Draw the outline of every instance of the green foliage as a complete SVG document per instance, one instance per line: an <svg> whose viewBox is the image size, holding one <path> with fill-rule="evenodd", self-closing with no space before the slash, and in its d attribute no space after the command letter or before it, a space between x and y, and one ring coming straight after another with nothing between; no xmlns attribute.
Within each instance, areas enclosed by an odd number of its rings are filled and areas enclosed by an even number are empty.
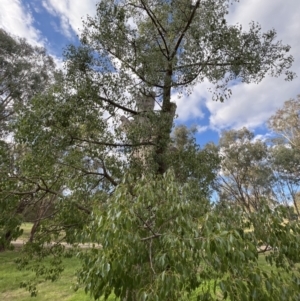
<svg viewBox="0 0 300 301"><path fill-rule="evenodd" d="M220 213L207 207L205 199L200 196L196 200L189 185L180 185L170 171L162 178L146 176L137 182L128 175L109 200L105 211L95 212L95 220L85 229L85 239L100 243L102 248L94 248L81 254L83 267L79 274L80 283L84 283L86 291L91 293L96 299L101 296L108 296L113 292L122 299L131 300L188 300L190 295L197 296L198 300L221 300L227 296L232 300L299 300L298 283L300 279L295 263L299 262L298 245L300 241L300 228L296 222L283 224L286 212L278 210L272 211L266 206L259 211L247 215L237 207L224 207ZM272 250L265 259L271 264L275 263L276 268L267 273L259 266L258 257L261 248L272 246ZM253 227L253 231L246 230ZM280 275L284 272L284 277Z"/></svg>
<svg viewBox="0 0 300 301"><path fill-rule="evenodd" d="M13 168L13 157L11 153L11 146L7 143L0 140L0 251L4 250L10 246L10 241L16 238L22 234L20 227L22 220L21 212L23 204L19 200L18 196L6 192L16 189L16 183L8 177Z"/></svg>
<svg viewBox="0 0 300 301"><path fill-rule="evenodd" d="M182 183L186 183L189 182L189 185L194 185L197 192L208 198L211 195L213 183L215 180L219 166L220 160L219 156L215 150L210 145L206 145L202 148L196 143L194 135L196 131L194 127L189 129L185 126L181 125L175 127L172 136L172 143L166 157L166 162L168 162L168 166L172 166L177 180Z"/></svg>
<svg viewBox="0 0 300 301"><path fill-rule="evenodd" d="M14 37L2 29L0 29L0 134L4 134L2 131L7 130L7 123L17 111L22 108L22 106L36 94L45 91L50 83L55 69L55 65L51 56L47 55L44 48L35 47L27 43L26 40Z"/></svg>
<svg viewBox="0 0 300 301"><path fill-rule="evenodd" d="M297 250L299 242L299 224L294 222L286 223L288 213L286 209L282 207L277 207L274 212L267 206L262 206L257 212L246 213L238 207L223 204L222 208L216 207L217 212L222 216L222 220L226 223L227 230L232 231L239 237L240 248L235 246L231 253L230 257L236 254L242 258L237 267L235 260L231 264L227 285L227 289L231 300L299 300L300 297L297 288L300 274L299 265L299 258ZM273 267L268 271L264 270L258 260L258 254L266 251L270 250L265 257L266 261ZM239 293L239 286L241 290Z"/></svg>
<svg viewBox="0 0 300 301"><path fill-rule="evenodd" d="M19 159L23 156L26 149L23 145L16 144L14 140L14 130L12 124L29 104L32 98L39 93L45 92L49 87L56 73L55 69L55 65L51 56L47 55L44 48L35 47L27 43L25 39L22 39L12 36L2 29L0 29L0 250L4 249L10 245L10 241L15 239L21 235L20 227L23 217L24 210L29 208L32 203L32 193L24 193L24 191L30 191L31 184L27 182L25 169L20 170Z"/></svg>
<svg viewBox="0 0 300 301"><path fill-rule="evenodd" d="M95 212L95 219L86 229L87 239L102 244L102 249L94 249L82 255L83 263L83 269L79 275L80 279L86 286L86 290L91 292L96 299L102 295L109 296L111 292L122 298L126 297L130 300L144 299L151 300L179 300L180 296L197 288L200 283L197 274L200 243L198 231L198 218L204 215L208 209L208 201L200 195L195 199L190 198L193 193L194 188L187 185L183 186L176 182L173 175L169 172L163 177L156 178L146 175L134 184L134 180L129 175L117 189L112 197L108 200L105 211Z"/></svg>

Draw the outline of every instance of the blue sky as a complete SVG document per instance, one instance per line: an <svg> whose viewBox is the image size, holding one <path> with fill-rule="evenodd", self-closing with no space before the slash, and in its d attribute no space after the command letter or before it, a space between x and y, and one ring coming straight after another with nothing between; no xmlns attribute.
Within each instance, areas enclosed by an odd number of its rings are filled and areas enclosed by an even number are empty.
<svg viewBox="0 0 300 301"><path fill-rule="evenodd" d="M292 69L299 75L293 82L286 82L283 77L277 78L266 77L260 84L237 84L232 88L233 94L231 98L223 103L211 101L212 95L208 90L210 84L206 82L196 85L192 94L188 97L176 99L178 118L177 122L189 125L197 125L198 129L197 140L202 145L209 141L217 141L220 131L233 128L237 129L246 126L255 131L256 135L263 138L269 134L265 125L266 121L277 109L281 107L284 101L295 97L300 93L300 0L243 0L231 7L231 12L228 16L228 21L233 24L240 23L246 29L251 21L258 21L264 30L275 28L278 34L278 39L291 46L295 61ZM63 49L66 45L77 42L77 37L82 27L82 20L88 15L93 16L97 0L0 0L0 27L17 36L25 37L31 43L45 47L56 59L57 63L61 65L61 57Z"/></svg>

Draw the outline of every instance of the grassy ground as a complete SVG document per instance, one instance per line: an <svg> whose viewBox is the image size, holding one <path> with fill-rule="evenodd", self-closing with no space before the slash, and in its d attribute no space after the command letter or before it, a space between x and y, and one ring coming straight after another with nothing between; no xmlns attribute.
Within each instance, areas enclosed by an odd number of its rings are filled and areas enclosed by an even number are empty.
<svg viewBox="0 0 300 301"><path fill-rule="evenodd" d="M72 287L76 282L76 277L75 275L80 266L79 260L75 258L64 258L64 265L65 269L58 281L54 282L49 282L49 281L40 283L37 287L38 293L37 297L33 298L29 295L31 294L23 288L20 288L20 282L34 276L33 272L21 270L21 271L17 270L15 260L19 255L17 247L15 251L7 251L0 254L0 300L11 301L51 301L55 300L66 301L89 301L94 300L81 289L75 292ZM23 234L17 239L25 242L29 240L32 223L22 223ZM110 301L114 300L116 299L112 297Z"/></svg>
<svg viewBox="0 0 300 301"><path fill-rule="evenodd" d="M75 275L76 271L79 267L79 261L75 258L65 258L64 263L65 269L59 281L42 283L37 286L38 291L38 295L35 299L31 298L29 293L23 288L19 287L21 281L33 275L33 273L29 271L20 271L16 269L16 265L14 261L18 256L18 251L7 251L0 254L0 300L13 301L48 301L52 300L71 301L89 301L93 299L86 295L83 290L74 291L72 287L72 283L75 284L76 279Z"/></svg>
<svg viewBox="0 0 300 301"><path fill-rule="evenodd" d="M33 224L31 223L23 223L21 227L22 230L23 228L23 233L19 238L19 239L24 241L28 241L28 240L30 236L30 232Z"/></svg>
<svg viewBox="0 0 300 301"><path fill-rule="evenodd" d="M65 269L58 281L54 282L47 281L39 283L37 287L38 293L37 297L33 298L29 295L31 294L23 288L20 288L20 283L24 280L34 277L34 273L30 271L19 271L15 262L15 260L19 255L18 247L13 251L7 251L0 253L0 300L13 301L50 301L54 300L69 301L89 301L94 300L81 289L75 292L72 286L76 284L76 277L75 275L80 266L79 260L75 258L64 258L64 265ZM22 223L23 234L17 240L25 242L29 240L32 223ZM116 299L112 297L110 301L114 300Z"/></svg>

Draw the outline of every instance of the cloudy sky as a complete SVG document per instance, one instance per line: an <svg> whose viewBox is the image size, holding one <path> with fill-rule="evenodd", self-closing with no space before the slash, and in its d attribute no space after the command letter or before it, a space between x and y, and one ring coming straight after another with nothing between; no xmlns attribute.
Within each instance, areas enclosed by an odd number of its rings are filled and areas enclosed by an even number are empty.
<svg viewBox="0 0 300 301"><path fill-rule="evenodd" d="M195 87L193 94L188 97L177 100L177 112L179 116L178 123L197 124L199 131L197 138L200 144L210 141L217 141L220 131L232 128L239 128L246 126L252 129L259 136L264 136L267 132L265 125L266 120L282 105L284 101L295 97L300 92L300 0L240 0L240 2L234 5L228 18L231 24L241 23L245 29L252 20L260 23L264 31L275 28L278 34L278 39L291 46L291 51L294 57L293 71L299 75L293 82L286 82L283 77L277 78L266 77L260 84L239 84L232 87L233 94L231 98L223 103L213 102L207 88L210 84L204 83ZM0 27L15 35L25 37L31 44L45 46L49 53L55 56L59 63L64 45L77 42L77 37L82 27L82 20L87 15L93 16L97 0L0 0Z"/></svg>

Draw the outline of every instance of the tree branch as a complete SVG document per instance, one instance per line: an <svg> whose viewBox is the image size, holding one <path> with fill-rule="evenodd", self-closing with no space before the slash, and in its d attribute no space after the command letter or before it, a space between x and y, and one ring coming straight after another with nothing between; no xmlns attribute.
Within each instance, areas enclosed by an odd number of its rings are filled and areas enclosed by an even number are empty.
<svg viewBox="0 0 300 301"><path fill-rule="evenodd" d="M162 236L163 235L159 233L155 233L154 235L144 238L141 238L141 241L145 241L155 238Z"/></svg>
<svg viewBox="0 0 300 301"><path fill-rule="evenodd" d="M158 31L159 34L162 39L166 49L167 54L166 56L162 50L161 49L162 54L168 59L170 58L168 47L165 39L164 36L159 27L160 26L163 31L166 32L166 31L157 19L156 17L155 19L155 15L151 10L151 9L147 7L143 0L141 0L141 2L148 15L151 19L153 23ZM159 46L161 50L160 43L159 45Z"/></svg>
<svg viewBox="0 0 300 301"><path fill-rule="evenodd" d="M83 211L89 215L93 212L89 209L88 209L77 203L74 203L74 204L79 210Z"/></svg>
<svg viewBox="0 0 300 301"><path fill-rule="evenodd" d="M152 142L142 142L134 144L130 144L126 143L125 144L119 143L110 143L102 142L94 140L83 139L76 137L71 136L71 139L83 142L90 143L98 145L106 146L111 147L131 147L148 146L152 146L156 145Z"/></svg>
<svg viewBox="0 0 300 301"><path fill-rule="evenodd" d="M183 38L185 34L190 26L191 23L200 4L200 0L197 0L197 1L194 6L193 10L189 19L187 23L176 44L172 54L170 58L173 59L175 56Z"/></svg>
<svg viewBox="0 0 300 301"><path fill-rule="evenodd" d="M100 96L98 96L100 100L107 102L112 105L120 109L122 109L122 110L132 114L133 115L137 115L138 113L137 111L130 109L119 104L110 99Z"/></svg>

